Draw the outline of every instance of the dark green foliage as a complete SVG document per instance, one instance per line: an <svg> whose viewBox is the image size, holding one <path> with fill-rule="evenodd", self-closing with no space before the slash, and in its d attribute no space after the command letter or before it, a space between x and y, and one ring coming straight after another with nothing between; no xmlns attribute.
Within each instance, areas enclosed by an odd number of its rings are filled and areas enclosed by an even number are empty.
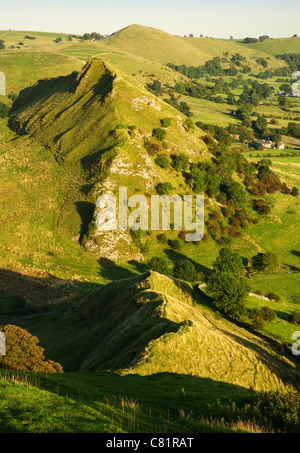
<svg viewBox="0 0 300 453"><path fill-rule="evenodd" d="M209 295L213 297L215 306L222 312L234 317L240 317L244 310L244 305L249 291L249 287L244 277L238 274L217 271L211 274L208 280L208 287Z"/></svg>
<svg viewBox="0 0 300 453"><path fill-rule="evenodd" d="M6 49L5 48L4 40L0 40L0 50Z"/></svg>
<svg viewBox="0 0 300 453"><path fill-rule="evenodd" d="M288 123L288 126L286 131L286 135L288 135L296 138L300 138L300 124L295 123L291 122L292 123Z"/></svg>
<svg viewBox="0 0 300 453"><path fill-rule="evenodd" d="M253 269L259 272L271 272L277 269L279 266L278 258L277 257L274 253L270 252L262 253L261 252L254 256L253 256L251 261Z"/></svg>
<svg viewBox="0 0 300 453"><path fill-rule="evenodd" d="M171 240L172 239L168 240L168 245L174 250L180 250L181 248L181 241L179 239L175 239Z"/></svg>
<svg viewBox="0 0 300 453"><path fill-rule="evenodd" d="M271 300L276 301L276 302L280 300L280 296L277 294L271 291L269 291L265 296L269 298Z"/></svg>
<svg viewBox="0 0 300 453"><path fill-rule="evenodd" d="M155 186L156 190L159 195L168 195L171 190L173 189L172 185L168 182L164 183L159 183Z"/></svg>
<svg viewBox="0 0 300 453"><path fill-rule="evenodd" d="M195 193L204 193L204 192L206 188L206 184L205 179L206 179L206 175L205 171L200 169L200 168L195 167L197 168L192 168L192 169L189 175L189 183Z"/></svg>
<svg viewBox="0 0 300 453"><path fill-rule="evenodd" d="M160 141L163 141L165 139L166 135L166 131L160 128L157 128L153 129L153 131L152 136L156 138Z"/></svg>
<svg viewBox="0 0 300 453"><path fill-rule="evenodd" d="M228 248L222 248L220 251L218 256L213 264L213 267L216 272L235 273L233 274L241 275L245 269L243 264L243 260L241 256L237 253Z"/></svg>
<svg viewBox="0 0 300 453"><path fill-rule="evenodd" d="M148 84L148 88L149 88L155 92L157 93L161 93L162 91L162 86L160 81L158 80L154 80L152 84Z"/></svg>
<svg viewBox="0 0 300 453"><path fill-rule="evenodd" d="M161 126L165 128L167 128L171 125L172 119L173 118L169 118L167 117L162 119L161 120Z"/></svg>
<svg viewBox="0 0 300 453"><path fill-rule="evenodd" d="M156 157L158 158L155 159L155 163L162 168L166 169L168 166L170 162L168 156L162 154Z"/></svg>
<svg viewBox="0 0 300 453"><path fill-rule="evenodd" d="M4 104L5 103L0 102L0 118L3 118L8 116L10 108Z"/></svg>
<svg viewBox="0 0 300 453"><path fill-rule="evenodd" d="M289 391L282 393L278 391L256 392L247 403L241 407L231 400L223 404L219 399L209 407L210 415L214 418L221 419L228 423L239 421L237 420L250 421L260 426L270 429L276 429L281 431L293 431L299 422L300 408L300 397L298 392L294 391Z"/></svg>
<svg viewBox="0 0 300 453"><path fill-rule="evenodd" d="M147 264L147 268L148 270L152 270L166 275L172 275L172 273L169 261L166 258L162 257L154 257L149 260Z"/></svg>
<svg viewBox="0 0 300 453"><path fill-rule="evenodd" d="M292 312L289 318L291 323L293 324L300 325L300 310L296 310Z"/></svg>
<svg viewBox="0 0 300 453"><path fill-rule="evenodd" d="M298 187L294 186L291 190L291 195L295 197L299 195L299 191Z"/></svg>
<svg viewBox="0 0 300 453"><path fill-rule="evenodd" d="M240 183L236 182L232 182L231 184L226 187L226 193L229 200L233 200L236 206L241 206L244 202L246 197L246 193L243 187Z"/></svg>
<svg viewBox="0 0 300 453"><path fill-rule="evenodd" d="M271 212L271 208L263 199L259 199L254 202L254 209L261 215L266 215L270 213Z"/></svg>
<svg viewBox="0 0 300 453"><path fill-rule="evenodd" d="M182 171L187 169L189 165L189 159L185 154L181 153L180 154L171 156L172 160L172 165L175 170L179 172L183 172Z"/></svg>
<svg viewBox="0 0 300 453"><path fill-rule="evenodd" d="M175 262L173 270L173 274L176 278L187 281L195 281L197 277L197 273L195 268L193 264L187 259L183 259L176 262Z"/></svg>

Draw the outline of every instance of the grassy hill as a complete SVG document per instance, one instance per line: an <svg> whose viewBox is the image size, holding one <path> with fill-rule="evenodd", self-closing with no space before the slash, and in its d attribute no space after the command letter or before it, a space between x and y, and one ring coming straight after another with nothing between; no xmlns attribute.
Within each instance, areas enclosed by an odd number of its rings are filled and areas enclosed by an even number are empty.
<svg viewBox="0 0 300 453"><path fill-rule="evenodd" d="M242 42L237 42L242 48L247 49L251 49L255 51L265 52L271 55L281 55L285 53L299 53L300 43L300 37L295 37L293 38L280 38L265 40L261 42L246 44L240 43Z"/></svg>
<svg viewBox="0 0 300 453"><path fill-rule="evenodd" d="M165 64L169 62L175 62L173 64L202 65L212 57L201 50L196 48L189 43L160 30L149 27L145 27L140 25L132 25L110 35L106 40L105 44L121 51L147 58L153 61Z"/></svg>
<svg viewBox="0 0 300 453"><path fill-rule="evenodd" d="M258 390L282 389L286 386L297 382L297 368L291 361L276 354L267 342L233 323L216 315L213 307L188 284L173 278L153 272L127 279L113 282L88 295L75 309L67 313L55 322L33 322L29 328L39 337L52 359L60 361L66 371L121 371L126 374L150 375L163 372L197 376L204 378L212 378L217 381Z"/></svg>
<svg viewBox="0 0 300 453"><path fill-rule="evenodd" d="M203 130L190 124L186 115L163 100L177 81L191 81L165 63L199 66L219 55L223 60L239 52L254 72L263 68L257 66L256 58L266 58L271 69L284 64L273 56L295 48L299 38L267 41L253 45L223 40L177 37L152 28L132 24L98 43L58 34L18 31L0 31L0 39L5 39L6 49L0 52L0 69L7 74L7 94L20 94L15 102L9 96L0 96L0 102L12 109L9 117L0 118L0 202L0 311L3 322L8 319L37 335L48 356L62 364L66 374L50 376L1 372L2 396L0 410L2 432L88 432L215 432L249 430L253 427L230 426L201 420L201 416L209 416L207 405L217 399L243 401L254 390L285 390L299 381L299 369L291 354L284 355L263 337L222 317L190 284L153 272L145 274L145 262L153 256L168 258L172 263L186 257L199 273L208 274L223 244L209 235L198 243L188 243L175 231L168 232L168 241L160 243L156 232L149 232L139 240L129 235L97 234L95 227L95 202L101 191L117 194L118 186L127 186L129 196L137 193L156 194L156 183L170 182L173 193L184 194L192 192L186 174L172 167L162 168L155 162L158 155L172 156L184 153L192 164L217 159L202 140ZM230 240L230 247L247 260L259 252L273 251L281 264L277 273L255 274L249 282L252 291L280 293L280 302L269 301L268 305L276 312L276 319L266 324L264 333L286 344L291 344L291 335L298 327L290 323L289 314L298 309L299 277L299 198L278 191L264 196L272 211L265 217L251 210L253 198L247 193L247 209L256 220ZM177 102L187 101L195 115L189 119L225 126L231 123L239 124L226 101L219 103L176 93ZM272 169L290 187L299 186L299 157L278 157L279 150L270 150ZM275 99L255 106L255 111L277 119L279 126L286 126L297 114L297 99L290 110L283 111ZM206 197L206 220L221 218L222 229L230 229L230 217L223 216L224 204L216 199ZM159 96L148 87L156 78L162 82L165 91ZM234 96L239 96L249 75L239 73L241 84L234 88ZM249 297L246 305L251 308L266 305L265 301ZM161 141L152 132L162 127L166 136ZM296 138L283 136L284 143L299 146ZM250 162L259 160L254 151L243 154ZM232 179L242 184L242 176L233 170ZM172 239L179 239L179 249L172 248ZM280 83L274 79L266 81L278 89ZM204 77L200 83L214 84ZM223 77L230 83L235 77Z"/></svg>

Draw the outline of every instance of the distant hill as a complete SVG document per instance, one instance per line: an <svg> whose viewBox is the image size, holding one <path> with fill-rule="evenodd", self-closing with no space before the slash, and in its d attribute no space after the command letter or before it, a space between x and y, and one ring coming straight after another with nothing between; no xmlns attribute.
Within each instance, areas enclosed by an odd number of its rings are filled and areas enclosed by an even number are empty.
<svg viewBox="0 0 300 453"><path fill-rule="evenodd" d="M246 44L238 43L244 48L251 49L257 51L265 52L271 55L280 55L286 53L300 53L300 37L295 37L293 38L286 38L268 39L261 42Z"/></svg>
<svg viewBox="0 0 300 453"><path fill-rule="evenodd" d="M109 46L125 52L147 58L157 62L165 64L169 62L176 64L194 65L198 66L203 64L207 61L211 59L210 55L192 45L187 41L157 29L138 25L132 25L110 35L104 42Z"/></svg>

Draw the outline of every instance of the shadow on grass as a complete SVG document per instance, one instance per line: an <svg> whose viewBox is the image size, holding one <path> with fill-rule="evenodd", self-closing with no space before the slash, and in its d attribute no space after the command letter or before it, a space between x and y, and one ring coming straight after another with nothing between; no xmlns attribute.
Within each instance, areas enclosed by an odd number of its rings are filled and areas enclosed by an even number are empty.
<svg viewBox="0 0 300 453"><path fill-rule="evenodd" d="M98 261L98 262L100 266L99 273L102 277L112 281L116 280L129 278L138 275L129 269L128 268L117 265L114 261L104 257L101 257Z"/></svg>
<svg viewBox="0 0 300 453"><path fill-rule="evenodd" d="M182 260L187 260L191 262L195 268L197 272L197 273L201 272L206 275L209 275L212 271L211 269L201 264L196 262L192 259L174 250L165 248L164 252L169 259L174 263L177 261Z"/></svg>

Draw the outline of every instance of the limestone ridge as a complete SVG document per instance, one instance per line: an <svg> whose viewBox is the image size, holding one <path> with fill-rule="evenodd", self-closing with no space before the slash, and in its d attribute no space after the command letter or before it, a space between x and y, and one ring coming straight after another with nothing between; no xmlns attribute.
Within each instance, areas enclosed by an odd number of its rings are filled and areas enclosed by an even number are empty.
<svg viewBox="0 0 300 453"><path fill-rule="evenodd" d="M183 152L193 161L205 160L211 157L202 139L200 130L187 131L183 126L187 118L178 111L146 90L142 85L131 77L113 69L98 58L91 58L79 73L73 73L68 76L38 81L33 87L22 90L11 110L11 127L20 134L26 134L43 144L66 170L77 168L83 183L91 186L89 202L96 204L97 197L103 193L117 194L118 188L122 186L128 187L128 197L137 192L144 194L156 193L155 186L158 182L169 180L175 188L186 191L184 178L174 171L163 171L155 163L155 156L161 152L169 155ZM97 212L96 208L94 215L87 233L81 238L83 247L91 249L101 257L112 259L143 259L140 249L133 242L129 231L98 232L96 224ZM171 125L165 129L166 134L164 144L153 136L153 129L161 127L161 120L166 117L171 119Z"/></svg>

